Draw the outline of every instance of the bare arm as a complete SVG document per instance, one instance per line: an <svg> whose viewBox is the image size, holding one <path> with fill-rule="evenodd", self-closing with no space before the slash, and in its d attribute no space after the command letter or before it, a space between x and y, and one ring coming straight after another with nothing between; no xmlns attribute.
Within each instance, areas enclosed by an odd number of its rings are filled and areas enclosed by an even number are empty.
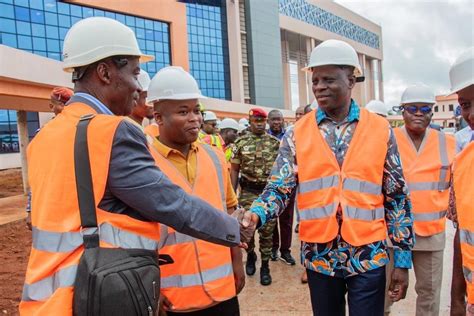
<svg viewBox="0 0 474 316"><path fill-rule="evenodd" d="M237 191L238 185L238 180L240 170L240 166L239 164L231 163L231 181L234 191Z"/></svg>

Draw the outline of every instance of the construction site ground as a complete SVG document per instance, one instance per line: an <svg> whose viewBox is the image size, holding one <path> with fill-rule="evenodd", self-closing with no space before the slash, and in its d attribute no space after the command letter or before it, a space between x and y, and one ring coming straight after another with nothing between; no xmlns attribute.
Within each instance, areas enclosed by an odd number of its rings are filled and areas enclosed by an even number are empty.
<svg viewBox="0 0 474 316"><path fill-rule="evenodd" d="M27 228L24 219L26 215L25 210L26 201L21 184L21 172L17 169L0 171L0 198L0 221L0 315L13 315L17 314L31 242L31 233ZM292 252L298 263L294 266L289 266L279 260L270 264L273 283L269 286L261 286L259 282L259 270L260 262L258 262L257 273L253 276L247 277L245 289L239 296L241 314L245 316L278 315L312 316L308 286L300 283L300 277L303 269L299 262L299 244L298 235L294 234L293 239ZM454 231L450 222L447 223L447 240L444 258L444 270L441 300L441 310L440 315L449 315L450 290L452 265L452 243ZM391 315L415 315L416 294L414 290L415 276L410 270L410 286L406 299L393 305Z"/></svg>

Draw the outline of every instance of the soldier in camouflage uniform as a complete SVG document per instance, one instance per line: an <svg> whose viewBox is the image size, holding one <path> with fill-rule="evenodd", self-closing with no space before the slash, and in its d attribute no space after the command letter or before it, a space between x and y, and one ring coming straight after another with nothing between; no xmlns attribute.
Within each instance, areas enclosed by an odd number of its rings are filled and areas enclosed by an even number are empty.
<svg viewBox="0 0 474 316"><path fill-rule="evenodd" d="M277 156L279 147L279 140L265 132L265 128L267 113L261 109L255 108L250 110L249 115L250 123L249 132L237 139L234 144L230 162L231 162L231 176L234 189L240 184L241 190L239 201L240 205L247 209L263 190L267 182L268 177L274 162ZM272 281L268 263L271 256L273 231L277 220L272 220L259 229L259 243L262 262L262 266L260 270L260 281L262 285L269 285ZM246 273L251 276L256 272L255 264L257 256L254 250L255 246L254 237L248 244L247 254Z"/></svg>

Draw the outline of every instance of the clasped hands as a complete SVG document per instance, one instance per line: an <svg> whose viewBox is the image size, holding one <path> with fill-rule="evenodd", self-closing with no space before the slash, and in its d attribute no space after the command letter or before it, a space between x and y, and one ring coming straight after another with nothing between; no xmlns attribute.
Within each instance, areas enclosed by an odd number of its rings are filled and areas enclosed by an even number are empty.
<svg viewBox="0 0 474 316"><path fill-rule="evenodd" d="M253 237L254 233L259 221L258 215L249 211L247 211L243 208L240 207L233 212L231 216L237 219L240 225L240 239L241 241L239 247L247 249L248 245L247 244L251 239Z"/></svg>

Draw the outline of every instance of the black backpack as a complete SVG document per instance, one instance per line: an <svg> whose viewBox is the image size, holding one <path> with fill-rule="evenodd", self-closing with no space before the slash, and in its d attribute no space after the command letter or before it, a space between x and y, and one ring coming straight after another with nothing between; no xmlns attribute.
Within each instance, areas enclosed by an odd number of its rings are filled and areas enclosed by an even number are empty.
<svg viewBox="0 0 474 316"><path fill-rule="evenodd" d="M158 303L160 291L160 275L159 264L174 263L168 255L158 256L156 251L143 249L100 248L99 243L100 230L97 224L96 207L94 198L87 139L87 128L94 115L84 115L80 120L77 126L74 148L74 158L76 182L80 213L84 247L84 252L80 260L74 286L73 310L74 315L83 316L116 315L157 315Z"/></svg>

